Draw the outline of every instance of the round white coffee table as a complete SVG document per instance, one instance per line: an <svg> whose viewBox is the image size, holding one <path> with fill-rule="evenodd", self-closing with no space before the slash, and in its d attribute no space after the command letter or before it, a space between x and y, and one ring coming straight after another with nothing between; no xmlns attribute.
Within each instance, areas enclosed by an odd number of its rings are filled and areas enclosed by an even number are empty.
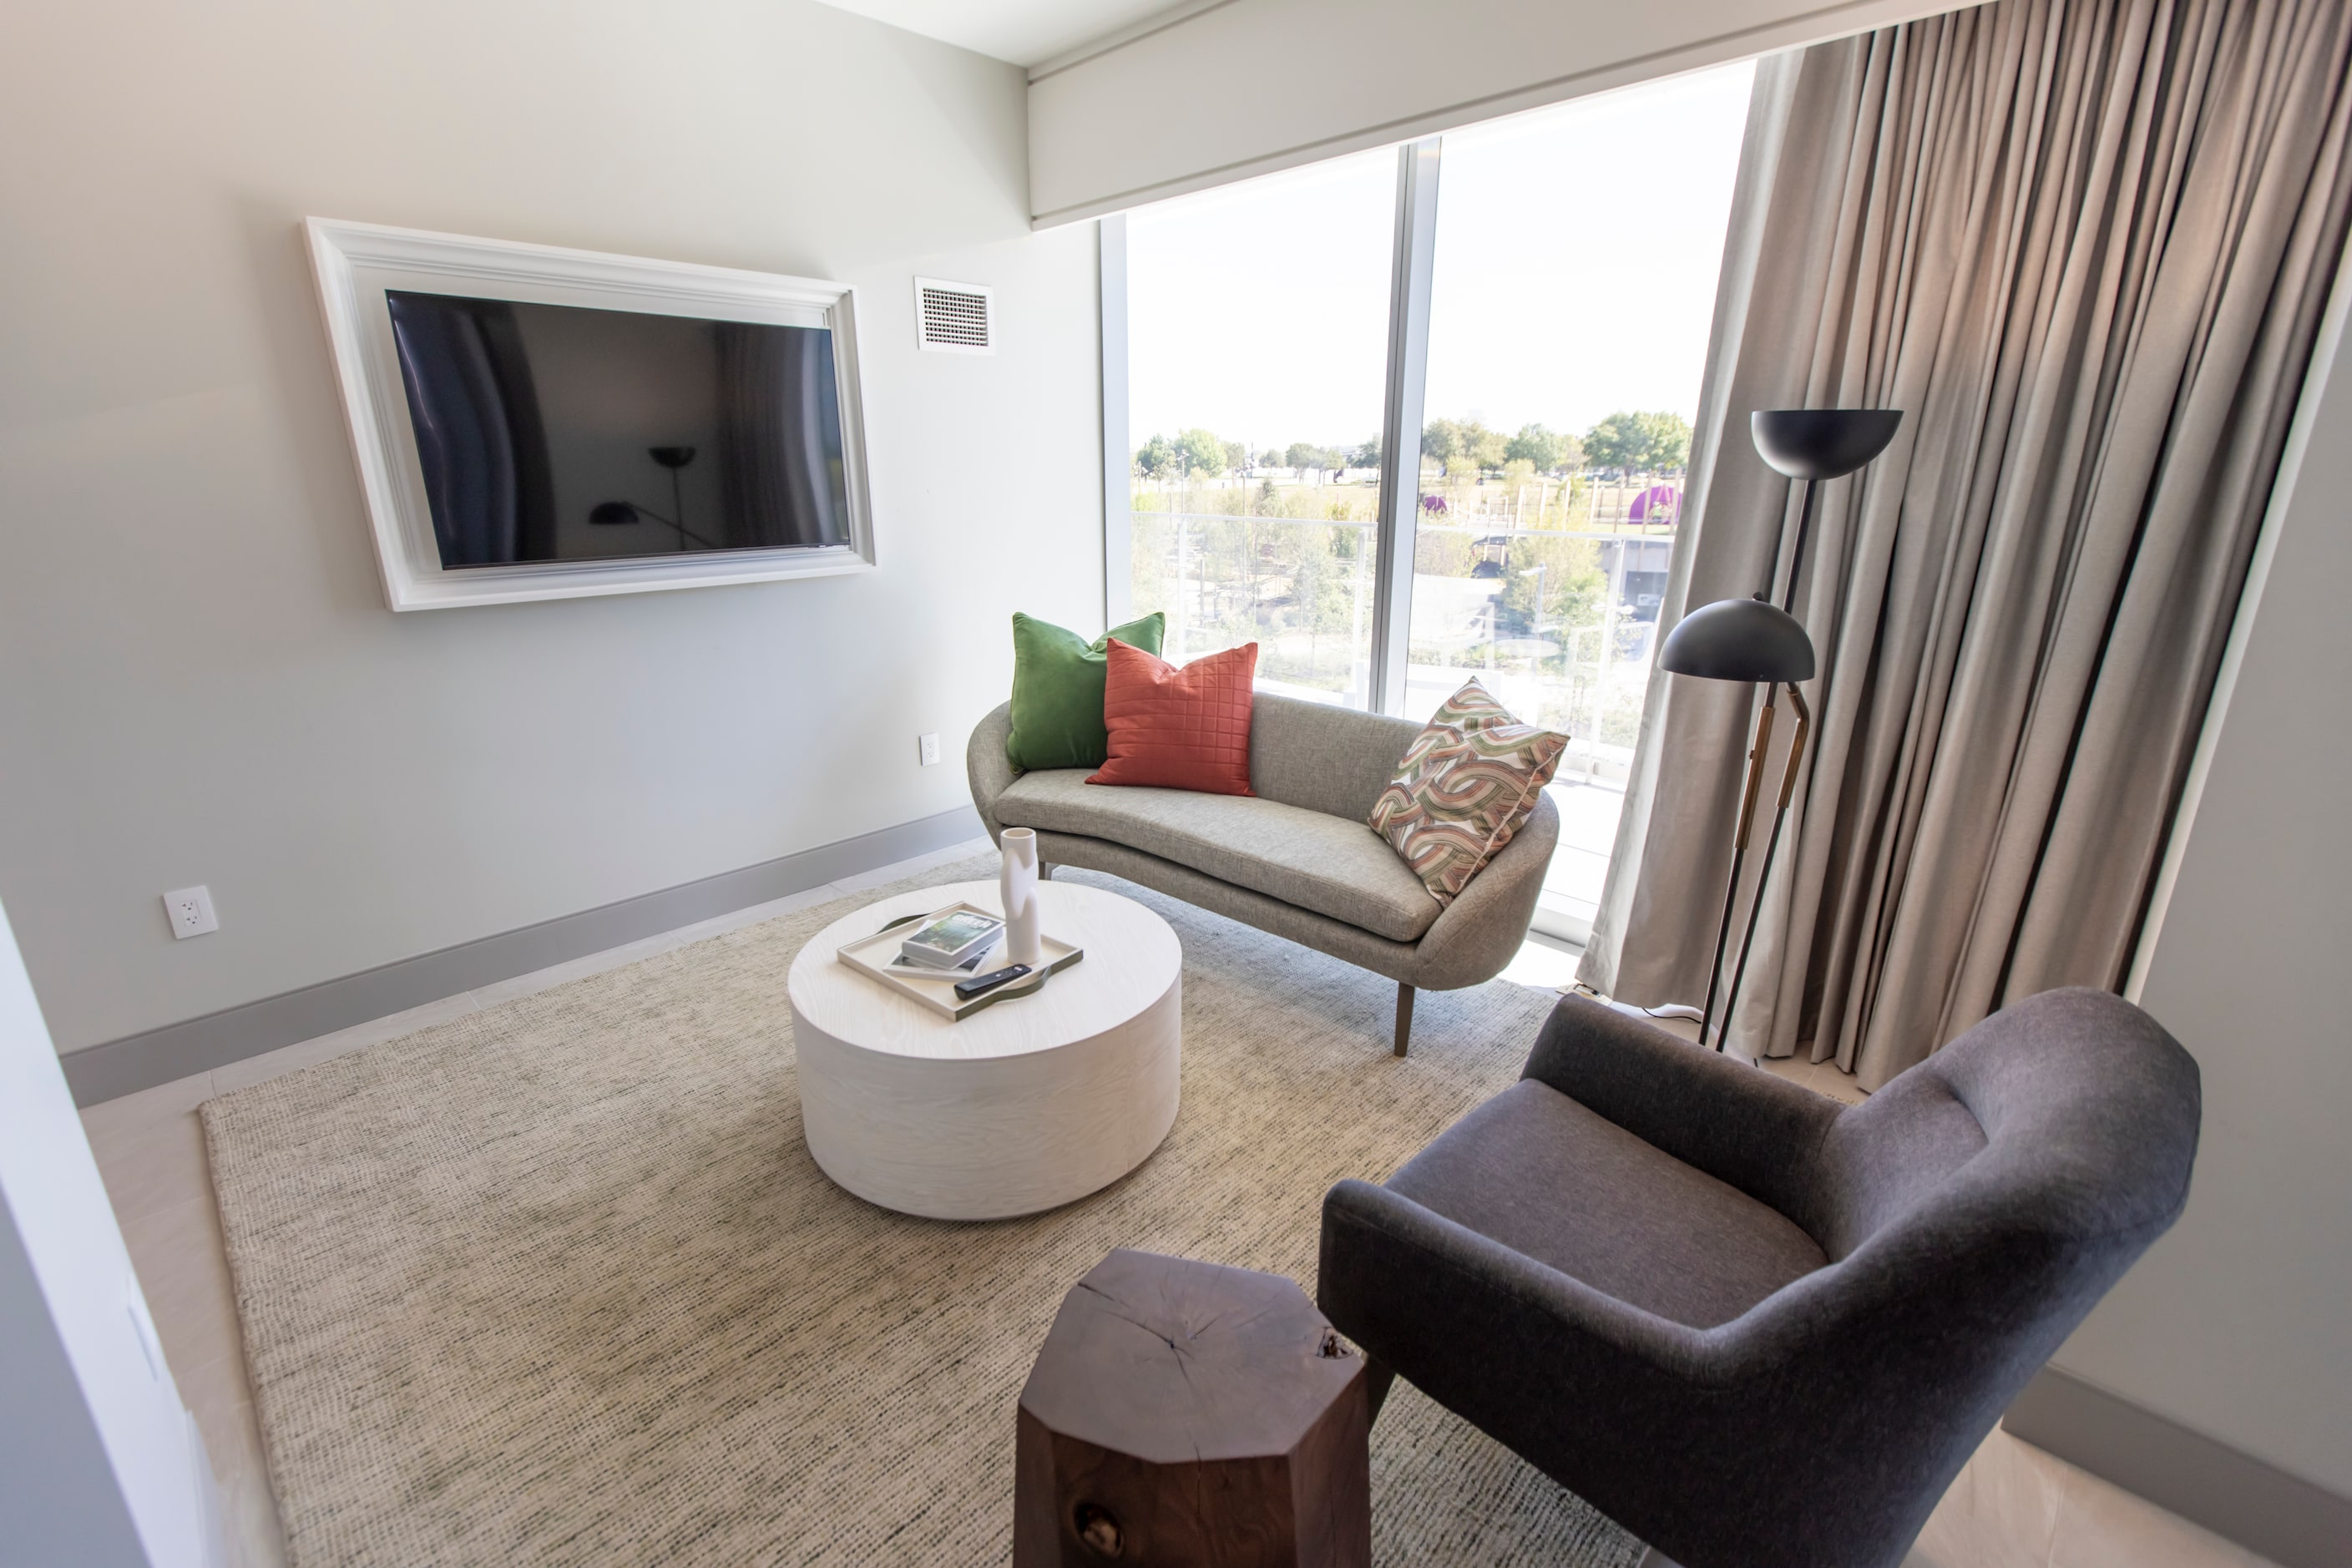
<svg viewBox="0 0 2352 1568"><path fill-rule="evenodd" d="M953 1220L1008 1217L1051 1208L1097 1191L1137 1166L1164 1140L1178 1110L1181 1050L1181 947L1170 925L1139 902L1097 888L1050 881L1037 887L1045 933L1084 948L1082 961L1052 975L1038 994L1006 1000L951 1023L838 962L837 950L903 915L929 912L961 900L1001 913L995 881L947 884L884 900L827 926L797 955L789 975L805 1140L819 1166L843 1188L894 1212Z"/></svg>

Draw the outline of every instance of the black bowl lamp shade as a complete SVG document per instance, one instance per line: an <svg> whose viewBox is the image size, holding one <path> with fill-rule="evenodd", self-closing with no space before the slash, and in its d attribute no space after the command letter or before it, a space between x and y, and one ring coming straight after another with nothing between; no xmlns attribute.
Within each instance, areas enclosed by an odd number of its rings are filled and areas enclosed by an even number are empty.
<svg viewBox="0 0 2352 1568"><path fill-rule="evenodd" d="M1815 510L1817 483L1853 473L1875 458L1888 446L1901 423L1901 410L1839 409L1755 410L1751 415L1751 437L1758 450L1768 465L1789 479L1805 480L1805 493L1782 599L1783 609L1792 609Z"/></svg>
<svg viewBox="0 0 2352 1568"><path fill-rule="evenodd" d="M1841 409L1758 410L1751 414L1751 437L1759 452L1771 468L1793 479L1825 480L1852 473L1876 458L1891 442L1903 418L1901 410Z"/></svg>
<svg viewBox="0 0 2352 1568"><path fill-rule="evenodd" d="M1732 598L1708 604L1683 617L1664 641L1660 655L1660 666L1670 673L1715 679L1786 686L1812 679L1816 667L1814 648L1802 625L1787 612L1760 598Z"/></svg>

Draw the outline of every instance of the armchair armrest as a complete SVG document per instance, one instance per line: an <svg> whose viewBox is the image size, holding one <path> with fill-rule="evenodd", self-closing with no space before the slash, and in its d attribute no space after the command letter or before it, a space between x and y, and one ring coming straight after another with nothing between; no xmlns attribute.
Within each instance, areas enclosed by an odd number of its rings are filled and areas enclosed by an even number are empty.
<svg viewBox="0 0 2352 1568"><path fill-rule="evenodd" d="M1446 1382L1447 1362L1507 1355L1523 1347L1530 1368L1557 1362L1565 1342L1579 1342L1607 1359L1638 1363L1661 1378L1678 1383L1715 1381L1724 1373L1723 1331L1695 1330L1634 1308L1381 1186L1349 1178L1330 1188L1323 1203L1317 1303L1335 1325L1409 1381L1433 1392Z"/></svg>
<svg viewBox="0 0 2352 1568"><path fill-rule="evenodd" d="M1930 1394L1950 1377L1951 1339L1919 1330L1884 1297L1849 1287L1846 1264L1815 1271L1728 1322L1701 1330L1645 1312L1381 1187L1343 1181L1325 1197L1317 1300L1328 1321L1379 1363L1643 1537L1685 1562L1892 1563L2000 1409ZM1862 1493L1923 1498L1915 1515L1823 1510L1816 1496L1792 1492L1759 1455L1783 1451L1792 1433L1893 1480ZM1948 1465L1927 1485L1910 1472L1916 1446L1887 1441L1891 1424L1943 1427ZM1782 1543L1759 1558L1743 1540ZM1965 1288L1929 1301L1968 1298Z"/></svg>
<svg viewBox="0 0 2352 1568"><path fill-rule="evenodd" d="M1524 942L1559 835L1559 811L1548 794L1539 795L1535 808L1512 838L1444 910L1419 941L1417 968L1411 983L1429 989L1448 990L1485 983L1506 968Z"/></svg>
<svg viewBox="0 0 2352 1568"><path fill-rule="evenodd" d="M992 838L1000 838L1003 827L992 813L995 802L1019 776L1009 759L1006 744L1011 730L1009 701L990 711L973 729L967 746L967 773L973 803Z"/></svg>
<svg viewBox="0 0 2352 1568"><path fill-rule="evenodd" d="M1660 1149L1807 1226L1812 1161L1841 1108L1828 1099L1582 996L1564 996L1546 1022L1521 1075L1547 1085Z"/></svg>

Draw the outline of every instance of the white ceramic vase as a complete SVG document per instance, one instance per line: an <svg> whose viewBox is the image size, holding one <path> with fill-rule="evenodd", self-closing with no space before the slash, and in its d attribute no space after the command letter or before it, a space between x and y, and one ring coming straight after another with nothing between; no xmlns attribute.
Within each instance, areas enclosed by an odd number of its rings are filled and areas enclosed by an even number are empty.
<svg viewBox="0 0 2352 1568"><path fill-rule="evenodd" d="M1005 828L1001 837L1003 862L999 886L1007 926L1006 963L1037 967L1043 963L1042 932L1037 894L1038 859L1034 831L1025 827Z"/></svg>

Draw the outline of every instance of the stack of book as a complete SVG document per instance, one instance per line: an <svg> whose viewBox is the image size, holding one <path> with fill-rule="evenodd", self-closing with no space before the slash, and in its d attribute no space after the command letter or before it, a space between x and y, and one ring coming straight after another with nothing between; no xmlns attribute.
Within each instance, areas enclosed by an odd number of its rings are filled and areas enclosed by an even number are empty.
<svg viewBox="0 0 2352 1568"><path fill-rule="evenodd" d="M1005 927L1003 919L971 904L960 902L925 915L905 916L888 922L873 935L838 949L839 961L951 1022L991 1005L1035 993L1051 974L1080 961L1084 950L1046 934L1043 939L1044 959L1031 973L968 998L957 995L954 985L960 981L1005 966Z"/></svg>
<svg viewBox="0 0 2352 1568"><path fill-rule="evenodd" d="M999 942L1006 927L1004 921L968 906L958 906L925 920L900 941L899 962L917 970L938 973L954 970L973 971Z"/></svg>

